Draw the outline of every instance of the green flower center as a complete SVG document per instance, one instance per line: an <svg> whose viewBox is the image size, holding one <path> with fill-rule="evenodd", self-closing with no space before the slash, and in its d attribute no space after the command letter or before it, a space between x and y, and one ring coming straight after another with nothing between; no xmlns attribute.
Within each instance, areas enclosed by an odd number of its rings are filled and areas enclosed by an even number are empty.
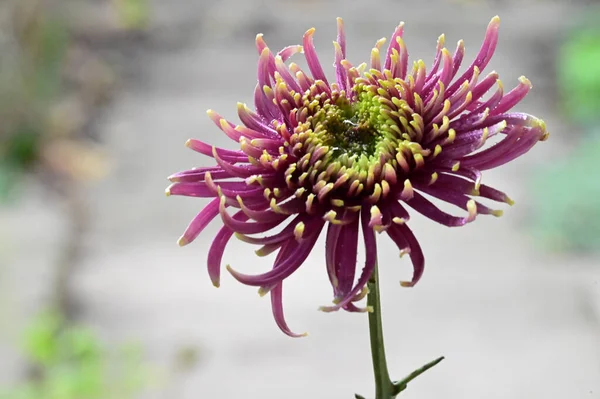
<svg viewBox="0 0 600 399"><path fill-rule="evenodd" d="M393 93L406 92L402 82L379 80L376 85L365 73L365 78L358 78L350 96L333 88L330 93L311 89L301 97L297 97L297 107L292 112L297 123L289 140L289 151L297 160L289 165L285 173L288 186L299 191L299 195L315 195L320 202L329 200L335 203L361 202L367 197L374 202L389 194L397 183L401 184L400 190L411 190L410 183L407 179L410 172L422 166L427 156L433 155L430 150L421 148L424 128L422 117L400 96L391 94L385 87L390 87Z"/></svg>
<svg viewBox="0 0 600 399"><path fill-rule="evenodd" d="M380 136L376 126L371 121L358 111L358 104L353 105L348 103L348 99L340 99L339 104L329 107L323 120L316 123L315 131L321 130L323 133L323 144L329 146L333 152L332 159L336 158L345 153L348 157L358 157L362 155L370 156L375 153L377 140Z"/></svg>

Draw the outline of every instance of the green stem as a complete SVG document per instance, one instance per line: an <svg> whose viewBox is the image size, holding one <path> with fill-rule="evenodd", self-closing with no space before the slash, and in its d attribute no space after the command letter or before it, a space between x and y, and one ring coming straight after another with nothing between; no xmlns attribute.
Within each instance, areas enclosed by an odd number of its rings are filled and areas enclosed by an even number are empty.
<svg viewBox="0 0 600 399"><path fill-rule="evenodd" d="M396 398L395 388L391 380L389 375L385 353L385 348L383 334L378 275L378 267L376 266L370 278L367 286L369 291L367 299L367 305L370 309L369 316L369 321L370 341L372 357L376 388L376 399L392 399Z"/></svg>
<svg viewBox="0 0 600 399"><path fill-rule="evenodd" d="M389 375L385 353L385 348L383 334L378 275L378 267L376 266L367 284L368 289L367 304L369 311L369 322L370 342L375 381L376 389L376 399L394 399L403 391L407 388L407 384L426 371L440 363L445 357L440 357L428 363L416 370L400 381L392 382ZM365 399L362 395L356 394L354 399Z"/></svg>

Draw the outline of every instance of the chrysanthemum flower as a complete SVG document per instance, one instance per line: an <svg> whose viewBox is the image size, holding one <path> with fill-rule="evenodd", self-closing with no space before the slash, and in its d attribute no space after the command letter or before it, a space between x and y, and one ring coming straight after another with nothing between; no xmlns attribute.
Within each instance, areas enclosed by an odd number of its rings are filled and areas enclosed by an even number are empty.
<svg viewBox="0 0 600 399"><path fill-rule="evenodd" d="M258 82L254 94L254 111L244 104L238 104L239 125L229 122L212 110L207 113L214 123L238 145L239 149L222 149L193 138L186 143L189 148L215 159L216 166L192 169L171 175L167 194L213 198L192 221L178 242L182 245L192 242L212 219L220 216L224 225L213 240L208 256L208 272L214 285L219 286L221 263L227 243L234 234L243 241L261 246L256 252L260 257L277 251L272 270L258 275L248 275L227 267L234 278L244 284L260 287L260 294L270 293L274 317L279 327L288 335L295 336L286 325L282 309L282 285L284 280L299 269L310 253L322 232L326 230L326 269L334 292L334 304L321 309L360 311L356 303L366 295L366 284L376 265L377 253L375 232L385 232L412 261L413 277L403 286L414 286L424 273L424 256L418 241L407 224L409 216L406 206L444 226L461 226L474 220L479 213L498 216L502 213L476 201L479 197L498 202L513 203L506 194L481 183L482 171L500 166L524 154L537 142L548 137L544 122L530 115L510 111L532 88L530 81L521 76L517 86L506 94L496 72L481 75L491 58L498 40L499 17L494 17L488 26L482 46L474 61L459 75L465 46L460 40L453 55L444 45L444 35L440 36L434 61L429 71L422 60L416 61L410 70L407 47L402 39L404 24L397 25L386 50L382 52L385 39L378 40L371 52L370 63L355 67L346 58L346 44L343 21L338 19L338 34L334 46L335 82L327 78L319 61L313 43L314 28L305 32L302 45L287 47L275 54L268 48L261 34L255 39L258 52ZM443 211L427 197L447 202L467 212L464 216L454 216ZM361 234L366 253L362 271L357 279L357 249ZM304 53L310 74L286 60L298 53ZM228 207L238 210L230 215Z"/></svg>

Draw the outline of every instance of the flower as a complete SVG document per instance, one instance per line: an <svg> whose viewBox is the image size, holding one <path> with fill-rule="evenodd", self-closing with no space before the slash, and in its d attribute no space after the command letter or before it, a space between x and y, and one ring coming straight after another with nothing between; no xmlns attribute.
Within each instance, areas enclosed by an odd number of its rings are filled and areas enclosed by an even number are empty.
<svg viewBox="0 0 600 399"><path fill-rule="evenodd" d="M428 72L422 60L416 61L410 71L402 23L397 26L382 59L381 52L385 39L378 40L371 52L370 69L365 63L355 67L345 58L346 42L343 21L339 19L334 61L336 82L329 82L318 59L313 42L314 27L304 34L303 45L289 46L274 55L259 34L256 39L258 54L258 82L254 94L254 111L244 104L238 104L239 125L229 122L212 110L207 114L218 127L241 148L237 150L217 148L200 140L190 139L185 145L214 159L217 165L189 170L172 175L167 194L214 198L192 221L178 242L182 245L192 242L211 220L220 215L223 225L213 241L208 256L208 271L214 285L219 286L221 261L227 244L233 234L243 241L261 246L256 252L260 257L277 251L272 270L259 275L247 275L226 266L234 278L244 284L260 287L260 295L270 293L275 321L285 334L296 336L287 326L282 309L282 284L308 257L322 231L326 228L326 268L334 293L334 304L321 310L365 311L355 304L366 295L366 284L376 266L377 254L375 232L385 232L412 261L414 277L401 285L413 286L423 275L425 255L408 225L409 216L406 206L445 226L461 226L474 220L478 214L501 215L501 211L492 209L476 201L475 197L513 204L507 195L480 182L482 171L500 166L524 154L537 142L548 137L544 121L527 114L509 112L532 88L530 81L521 76L517 86L506 94L496 72L480 75L490 60L498 40L499 17L494 17L488 26L482 46L474 61L458 76L464 53L464 44L460 40L453 55L444 45L444 35L440 36L433 65ZM447 202L466 211L466 216L453 216L440 209L424 195ZM366 253L361 274L356 278L357 252L361 231ZM310 75L294 63L286 64L291 55L304 52ZM489 140L497 138L499 142L482 149ZM227 208L236 208L237 212L230 216Z"/></svg>

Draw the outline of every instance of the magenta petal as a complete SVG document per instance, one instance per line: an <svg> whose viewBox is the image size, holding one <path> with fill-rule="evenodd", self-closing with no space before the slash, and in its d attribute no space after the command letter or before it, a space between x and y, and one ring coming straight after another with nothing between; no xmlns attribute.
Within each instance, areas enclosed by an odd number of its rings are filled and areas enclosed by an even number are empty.
<svg viewBox="0 0 600 399"><path fill-rule="evenodd" d="M271 121L266 119L259 115L253 112L244 104L238 103L238 116L243 124L248 127L248 128L259 132L263 132L265 136L278 137L278 133L270 124Z"/></svg>
<svg viewBox="0 0 600 399"><path fill-rule="evenodd" d="M512 108L524 98L528 93L532 87L531 83L524 77L519 78L519 85L512 90L504 96L493 110L491 110L490 115L498 115L508 111Z"/></svg>
<svg viewBox="0 0 600 399"><path fill-rule="evenodd" d="M303 38L303 42L305 57L309 68L315 80L322 80L328 87L329 85L327 79L320 63L317 56L313 41L314 28L306 32Z"/></svg>
<svg viewBox="0 0 600 399"><path fill-rule="evenodd" d="M414 192L413 198L405 203L423 215L439 223L449 227L455 227L462 226L473 220L473 214L465 217L459 217L448 214L440 209L427 199L417 192Z"/></svg>
<svg viewBox="0 0 600 399"><path fill-rule="evenodd" d="M260 210L259 211L246 208L241 202L240 204L244 212L252 219L258 222L265 223L281 220L288 215L297 214L304 209L305 205L301 199L294 198L278 206L278 213L272 209Z"/></svg>
<svg viewBox="0 0 600 399"><path fill-rule="evenodd" d="M292 56L298 53L302 52L302 46L298 45L291 45L284 48L277 53L277 55L281 57L284 62L286 61Z"/></svg>
<svg viewBox="0 0 600 399"><path fill-rule="evenodd" d="M255 107L258 115L267 120L268 120L270 124L273 120L278 120L281 115L274 105L266 97L261 86L258 83L256 87L255 86L254 99Z"/></svg>
<svg viewBox="0 0 600 399"><path fill-rule="evenodd" d="M216 195L213 190L206 186L205 182L178 182L174 183L166 189L166 195L173 195L195 197L204 198L211 197L215 197Z"/></svg>
<svg viewBox="0 0 600 399"><path fill-rule="evenodd" d="M214 198L209 204L204 207L190 223L186 229L182 236L179 240L179 244L183 246L194 241L198 236L206 227L219 213L219 198Z"/></svg>
<svg viewBox="0 0 600 399"><path fill-rule="evenodd" d="M205 182L195 183L198 185L205 185L215 193L215 195L223 195L227 197L235 198L238 196L245 198L259 197L263 196L263 188L249 185L244 181L221 181L215 182L209 172L205 177Z"/></svg>
<svg viewBox="0 0 600 399"><path fill-rule="evenodd" d="M474 218L474 213L481 214L498 214L498 212L474 200L465 194L460 192L456 189L448 189L434 185L432 186L418 187L421 191L458 207L472 213L466 218L468 223L470 221ZM475 210L469 210L469 201L474 201L475 205Z"/></svg>
<svg viewBox="0 0 600 399"><path fill-rule="evenodd" d="M455 141L451 144L446 146L442 152L438 157L438 160L451 159L458 159L470 154L482 147L486 142L487 139L492 137L506 129L506 122L502 122L495 125L463 134L459 135Z"/></svg>
<svg viewBox="0 0 600 399"><path fill-rule="evenodd" d="M294 230L298 223L306 221L306 217L304 214L300 214L293 219L282 231L276 234L270 236L260 237L252 237L241 234L238 234L238 238L245 242L252 244L259 245L266 245L279 244L290 239L294 236ZM309 227L311 222L308 222Z"/></svg>
<svg viewBox="0 0 600 399"><path fill-rule="evenodd" d="M370 211L367 207L363 207L361 211L361 225L363 234L365 249L365 265L358 280L353 289L334 306L330 306L322 307L321 310L328 312L335 311L349 306L357 294L364 288L372 274L377 264L377 248L374 230L369 227L370 217Z"/></svg>
<svg viewBox="0 0 600 399"><path fill-rule="evenodd" d="M334 294L340 299L346 296L351 290L353 286L356 269L358 243L359 223L358 217L354 222L342 227L336 248L335 265L336 273L338 281L337 293Z"/></svg>
<svg viewBox="0 0 600 399"><path fill-rule="evenodd" d="M248 159L247 155L240 151L233 151L224 149L216 148L216 150L221 158L226 161L235 163L239 162L243 162L247 163ZM214 146L210 145L199 140L194 139L190 139L186 142L186 146L195 151L208 156L213 157L213 150Z"/></svg>
<svg viewBox="0 0 600 399"><path fill-rule="evenodd" d="M282 58L277 58L275 62L276 69L279 74L288 87L292 90L297 93L302 93L302 89L294 77L290 73L288 67L284 63Z"/></svg>
<svg viewBox="0 0 600 399"><path fill-rule="evenodd" d="M500 21L498 17L494 17L488 25L484 41L479 52L474 61L464 74L459 77L452 86L449 87L446 93L448 96L453 94L465 80L470 80L474 72L475 66L482 72L489 62L495 50L498 40L498 32Z"/></svg>
<svg viewBox="0 0 600 399"><path fill-rule="evenodd" d="M406 210L399 202L393 200L389 202L390 211L392 219L397 218L401 219L405 222L409 220L410 219L410 215L409 214Z"/></svg>
<svg viewBox="0 0 600 399"><path fill-rule="evenodd" d="M172 182L199 182L204 181L206 172L210 172L214 179L225 179L233 177L230 173L224 170L219 166L213 167L203 167L184 171L173 174L167 178Z"/></svg>
<svg viewBox="0 0 600 399"><path fill-rule="evenodd" d="M420 189L423 187L433 187L442 190L457 192L463 194L469 195L473 195L475 190L476 185L474 181L467 180L465 177L461 176L444 173L440 173L434 183L430 185L428 182L423 182L415 183L415 186Z"/></svg>
<svg viewBox="0 0 600 399"><path fill-rule="evenodd" d="M395 49L400 54L400 47L397 42L397 38L402 38L404 28L404 24L400 23L396 28L390 39L389 45L386 54L385 58L384 69L392 70L392 61L391 57ZM404 76L398 76L403 79L404 79ZM406 71L406 68L403 69Z"/></svg>
<svg viewBox="0 0 600 399"><path fill-rule="evenodd" d="M277 325L283 333L293 338L297 338L306 336L306 334L300 334L292 332L287 323L284 316L282 299L283 285L283 281L274 287L270 292L272 310L275 321Z"/></svg>
<svg viewBox="0 0 600 399"><path fill-rule="evenodd" d="M423 274L424 270L424 261L425 261L423 253L419 243L414 235L407 225L403 224L404 225L395 225L386 231L395 243L396 242L401 251L405 251L407 247L413 266L413 276L411 282L402 282L402 286L410 287L414 286L419 281Z"/></svg>
<svg viewBox="0 0 600 399"><path fill-rule="evenodd" d="M342 228L342 226L338 224L329 223L327 229L325 248L326 266L329 279L334 291L334 295L337 295L337 288L339 284L338 279L336 272L336 251L340 235Z"/></svg>
<svg viewBox="0 0 600 399"><path fill-rule="evenodd" d="M267 231L277 226L290 216L288 215L281 215L277 218L272 221L263 223L258 222L254 223L248 222L242 222L234 219L225 211L224 206L222 201L221 203L222 205L220 211L223 223L234 231L243 234L251 234L262 233Z"/></svg>
<svg viewBox="0 0 600 399"><path fill-rule="evenodd" d="M270 271L259 275L249 275L238 272L228 267L228 269L235 279L246 285L255 286L274 286L279 283L292 274L299 268L309 255L317 240L324 223L322 221L320 227L314 231L305 239L301 241L295 249L286 259L282 259L280 263Z"/></svg>
<svg viewBox="0 0 600 399"><path fill-rule="evenodd" d="M472 94L472 102L477 101L483 96L497 83L498 79L498 75L495 71L489 74L473 88L471 92Z"/></svg>
<svg viewBox="0 0 600 399"><path fill-rule="evenodd" d="M219 231L212 242L210 249L209 248L207 263L209 276L214 286L219 287L220 283L220 274L222 258L227 244L233 235L233 230L226 226L223 226ZM247 220L247 216L240 211L236 213L233 217L236 220L243 222Z"/></svg>
<svg viewBox="0 0 600 399"><path fill-rule="evenodd" d="M336 74L336 81L340 89L347 92L349 85L347 73L345 69L342 65L344 58L343 52L338 43L336 42L337 45L335 51L335 59L334 63Z"/></svg>
<svg viewBox="0 0 600 399"><path fill-rule="evenodd" d="M528 151L540 140L544 138L545 132L541 127L530 128L524 127L513 127L507 134L503 140L491 147L485 150L461 159L461 165L476 168L480 170L485 170L495 168L513 160Z"/></svg>
<svg viewBox="0 0 600 399"><path fill-rule="evenodd" d="M289 336L295 338L304 336L307 334L301 334L293 333L288 326L284 316L282 299L283 291L283 281L274 286L270 292L272 310L275 321L280 330ZM281 266L282 259L289 257L298 246L298 242L294 240L291 240L282 248L278 254L274 264L274 268Z"/></svg>
<svg viewBox="0 0 600 399"><path fill-rule="evenodd" d="M337 18L337 36L336 41L339 45L341 50L342 59L346 59L346 36L343 22L341 18Z"/></svg>

